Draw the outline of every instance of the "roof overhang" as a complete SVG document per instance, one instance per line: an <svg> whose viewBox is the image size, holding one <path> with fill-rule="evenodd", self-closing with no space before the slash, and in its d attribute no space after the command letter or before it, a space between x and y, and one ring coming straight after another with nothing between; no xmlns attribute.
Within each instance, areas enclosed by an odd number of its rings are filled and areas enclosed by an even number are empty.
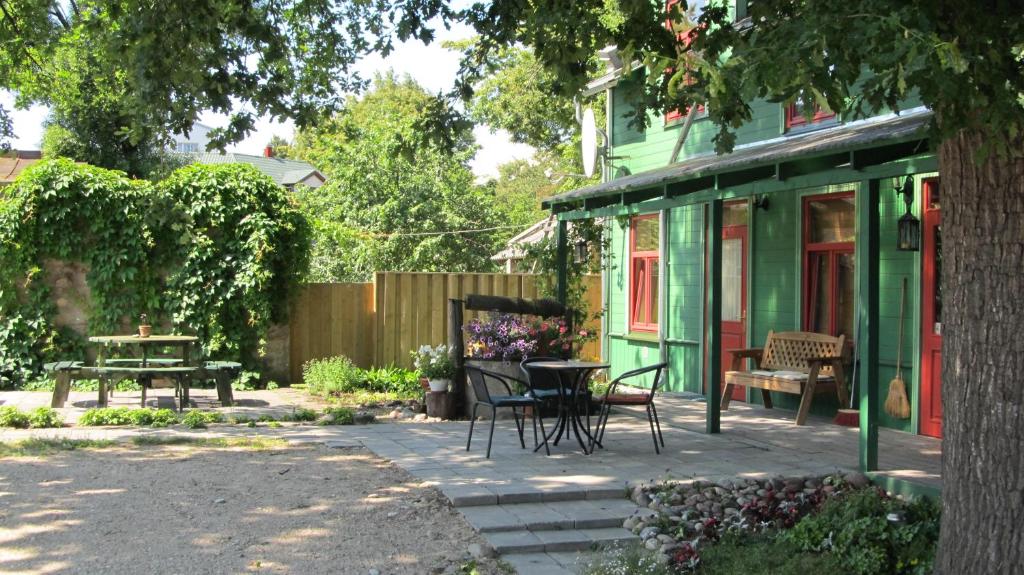
<svg viewBox="0 0 1024 575"><path fill-rule="evenodd" d="M556 213L582 208L589 209L617 204L637 203L658 197L674 197L709 189L722 190L767 179L780 180L846 166L857 170L926 152L927 130L932 118L932 112L922 106L897 114L880 116L736 147L731 153L720 155L712 153L695 156L665 167L619 178L564 193L544 200L542 206Z"/></svg>

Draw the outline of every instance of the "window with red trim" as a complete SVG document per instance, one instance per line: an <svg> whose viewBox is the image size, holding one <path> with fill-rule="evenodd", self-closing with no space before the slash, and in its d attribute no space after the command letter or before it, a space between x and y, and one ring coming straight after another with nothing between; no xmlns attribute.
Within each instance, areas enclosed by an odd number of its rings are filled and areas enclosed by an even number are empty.
<svg viewBox="0 0 1024 575"><path fill-rule="evenodd" d="M659 276L659 230L660 224L657 213L632 218L630 230L630 331L656 332L658 326Z"/></svg>
<svg viewBox="0 0 1024 575"><path fill-rule="evenodd" d="M706 0L689 0L687 3L687 9L683 16L695 26L697 25L697 19L703 11L706 4ZM665 115L664 120L666 124L672 123L678 121L686 116L689 111L689 107L685 107L681 110L677 109L668 111ZM693 28L687 32L681 32L677 34L677 39L685 46L689 46L693 41L696 28ZM679 4L681 0L668 0L666 4L666 14L670 14L673 7ZM673 28L673 23L670 17L666 17L665 27L671 31ZM705 112L705 108L704 104L697 104L697 114ZM687 84L692 84L693 80L687 75L683 82ZM674 68L669 68L665 73L670 75L674 74Z"/></svg>
<svg viewBox="0 0 1024 575"><path fill-rule="evenodd" d="M785 111L785 126L787 130L820 123L835 118L836 113L817 104L814 107L814 114L809 122L804 115L804 110L803 105L798 102L794 102L787 107Z"/></svg>
<svg viewBox="0 0 1024 575"><path fill-rule="evenodd" d="M844 335L849 339L853 337L855 276L854 272L855 234L855 198L852 192L804 198L804 330L832 335Z"/></svg>

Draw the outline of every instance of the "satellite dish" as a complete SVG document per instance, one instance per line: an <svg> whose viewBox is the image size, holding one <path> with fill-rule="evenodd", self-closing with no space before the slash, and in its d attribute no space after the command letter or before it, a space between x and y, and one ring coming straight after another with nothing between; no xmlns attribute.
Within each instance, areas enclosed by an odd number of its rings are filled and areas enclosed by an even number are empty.
<svg viewBox="0 0 1024 575"><path fill-rule="evenodd" d="M581 133L582 160L584 173L587 177L593 176L597 162L598 150L598 144L597 140L598 136L594 112L591 108L587 108L583 113L581 124L582 135Z"/></svg>

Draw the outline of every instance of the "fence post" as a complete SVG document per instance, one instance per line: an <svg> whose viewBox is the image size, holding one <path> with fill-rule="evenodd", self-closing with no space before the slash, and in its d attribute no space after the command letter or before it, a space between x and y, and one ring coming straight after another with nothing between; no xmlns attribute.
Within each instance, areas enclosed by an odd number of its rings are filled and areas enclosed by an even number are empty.
<svg viewBox="0 0 1024 575"><path fill-rule="evenodd" d="M464 390L465 384L464 359L465 355L463 333L463 300L451 298L448 301L448 342L450 356L455 366L455 374L452 387L454 413L464 413Z"/></svg>

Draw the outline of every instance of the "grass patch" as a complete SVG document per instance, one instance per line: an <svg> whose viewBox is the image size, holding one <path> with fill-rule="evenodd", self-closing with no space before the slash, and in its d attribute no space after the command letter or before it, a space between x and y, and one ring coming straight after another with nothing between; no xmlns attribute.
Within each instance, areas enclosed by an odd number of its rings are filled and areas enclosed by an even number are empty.
<svg viewBox="0 0 1024 575"><path fill-rule="evenodd" d="M87 449L106 448L116 445L116 442L108 440L62 439L49 439L34 438L9 442L0 442L0 458L7 457L35 457L49 455L59 452Z"/></svg>
<svg viewBox="0 0 1024 575"><path fill-rule="evenodd" d="M803 575L813 573L843 573L849 571L834 554L802 551L797 545L767 535L728 535L717 543L704 547L701 551L701 563L696 573L703 575L744 575L755 573L766 575Z"/></svg>
<svg viewBox="0 0 1024 575"><path fill-rule="evenodd" d="M178 446L183 445L200 448L220 448L245 449L259 451L273 449L278 449L288 446L288 442L282 439L274 438L249 437L213 438L202 438L183 436L143 436L133 438L132 443L138 446Z"/></svg>

